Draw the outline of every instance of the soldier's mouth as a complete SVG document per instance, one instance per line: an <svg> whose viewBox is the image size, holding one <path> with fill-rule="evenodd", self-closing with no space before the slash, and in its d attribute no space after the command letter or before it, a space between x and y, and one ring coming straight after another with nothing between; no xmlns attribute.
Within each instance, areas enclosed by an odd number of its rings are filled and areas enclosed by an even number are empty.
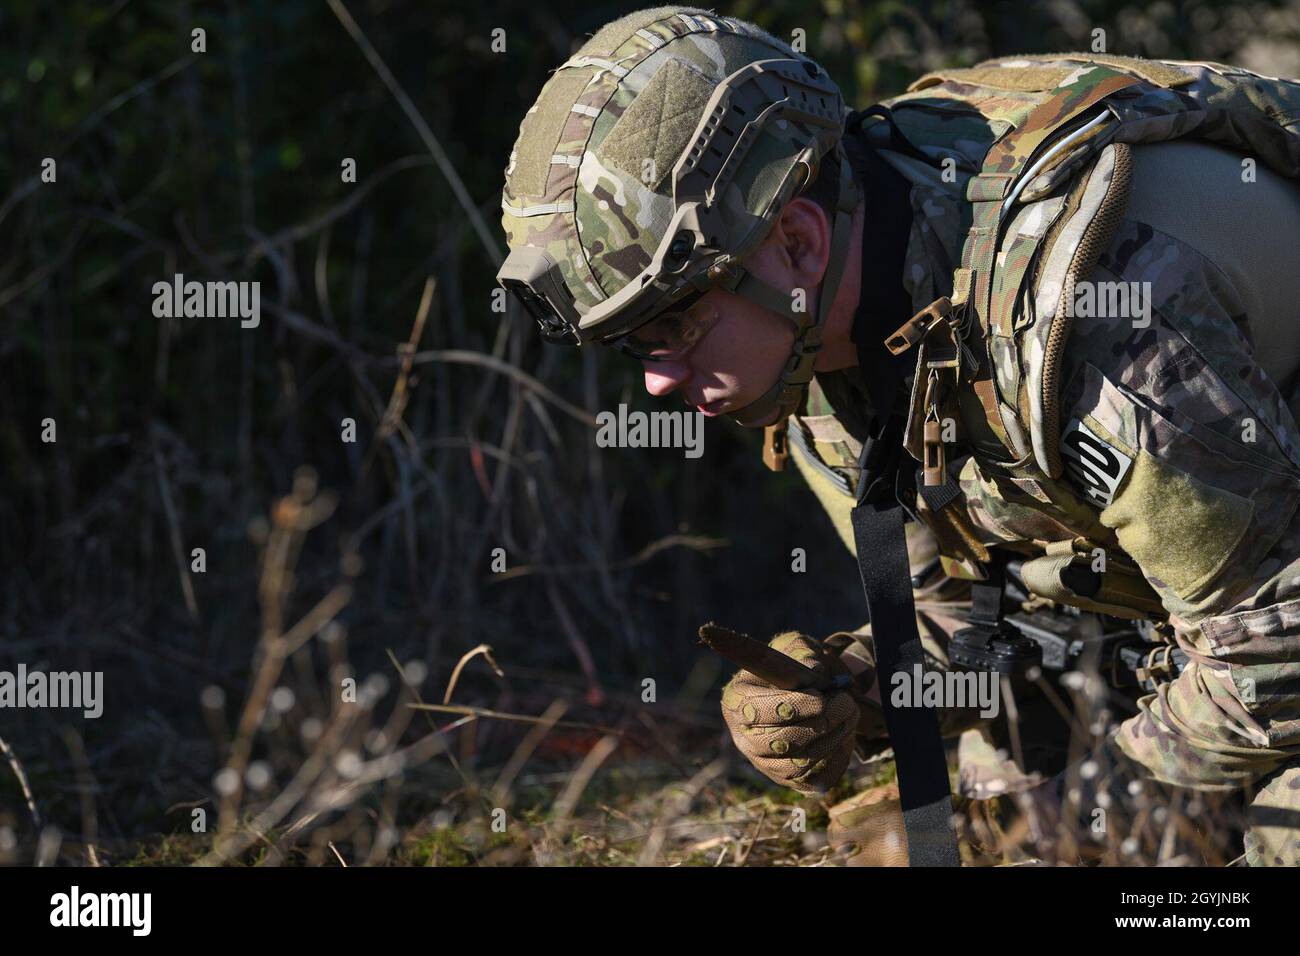
<svg viewBox="0 0 1300 956"><path fill-rule="evenodd" d="M725 398L703 403L691 402L699 412L708 417L714 417L723 414L727 404Z"/></svg>

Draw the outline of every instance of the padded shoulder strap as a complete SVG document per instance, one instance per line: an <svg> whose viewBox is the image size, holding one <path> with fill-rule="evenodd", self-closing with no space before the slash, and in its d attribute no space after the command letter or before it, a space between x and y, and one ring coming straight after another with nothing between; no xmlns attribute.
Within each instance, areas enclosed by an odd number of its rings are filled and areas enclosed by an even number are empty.
<svg viewBox="0 0 1300 956"><path fill-rule="evenodd" d="M1139 78L1098 66L1085 72L1076 82L1036 108L1021 128L1010 131L989 148L980 174L972 178L967 188L967 199L972 203L973 215L972 226L963 249L962 264L954 283L953 306L960 305L963 290L969 295L969 303L985 331L1006 336L1011 334L1011 328L990 328L989 302L993 269L1004 216L1003 203L1039 148L1050 136L1081 116L1105 97L1117 91L1142 82Z"/></svg>
<svg viewBox="0 0 1300 956"><path fill-rule="evenodd" d="M995 318L992 302L994 274L1002 230L1017 190L1036 173L1033 164L1056 134L1073 125L1078 136L1099 119L1084 116L1108 95L1144 82L1141 78L1099 65L1081 70L1069 86L1061 88L1031 111L1019 127L1011 129L988 149L980 173L969 181L966 196L972 206L972 224L963 246L961 264L954 274L952 304L969 334L983 333L984 345L976 351L981 361L970 377L986 423L1013 460L1025 458L1027 450L1009 434L1001 416L1001 404L1018 407L1018 395L999 396L993 364L999 351L992 337L1010 338L1014 335L1012 310L1000 310ZM1029 262L1040 239L1024 239L1017 250L1017 261Z"/></svg>

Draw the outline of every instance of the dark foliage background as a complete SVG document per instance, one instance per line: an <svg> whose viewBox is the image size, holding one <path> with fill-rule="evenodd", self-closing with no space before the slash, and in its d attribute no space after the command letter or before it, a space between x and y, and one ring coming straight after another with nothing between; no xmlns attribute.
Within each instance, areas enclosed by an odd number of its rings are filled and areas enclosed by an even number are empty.
<svg viewBox="0 0 1300 956"><path fill-rule="evenodd" d="M332 7L322 2L6 2L0 17L0 668L105 670L106 717L85 723L57 713L0 712L0 733L25 767L45 824L80 848L91 825L127 859L135 840L189 829L188 807L209 799L215 772L235 759L222 731L255 692L268 634L288 628L342 581L352 585L327 634L347 636L349 674L393 673L387 656L426 664L428 698L439 700L455 661L480 642L490 644L506 676L467 666L456 700L538 714L556 695L572 700L570 717L628 722L647 676L710 753L720 749L714 697L723 669L691 644L695 626L713 617L760 635L791 627L819 634L861 622L853 564L795 474L769 475L759 463L758 436L712 420L699 461L669 450L597 451L590 427L564 409L650 408L637 367L615 356L544 348L521 317L491 311L502 171L521 118L547 76L589 33L636 5L349 1L347 7L437 141L428 145ZM942 2L743 0L719 8L788 37L796 27L858 106L886 97L927 69L1001 54L1087 48L1093 28L1105 28L1111 52L1232 61L1273 75L1300 73L1300 8L1293 3ZM243 331L236 320L154 318L150 287L180 271L188 279L261 281L262 326ZM338 505L302 542L278 593L267 592L266 544L290 519L273 510L306 465ZM483 723L457 731L459 788L519 739L515 727ZM0 764L0 822L27 852L37 832L15 779ZM310 648L292 659L300 705L332 664ZM260 738L250 746L282 787L301 759ZM409 380L399 375L398 347L409 339L430 276L433 290ZM404 427L384 415L399 380L405 390ZM482 237L454 191L461 187L490 232ZM494 547L506 548L510 575L488 572ZM202 689L222 690L226 709L199 706ZM790 551L807 549L809 573L791 574ZM356 159L357 183L340 182L342 158ZM43 158L57 160L57 183L39 181ZM359 424L356 444L339 440L345 416ZM206 29L207 52L190 52L193 28ZM195 547L206 549L206 573L189 571ZM57 443L41 442L43 419L57 422ZM506 30L507 52L491 51L493 29Z"/></svg>

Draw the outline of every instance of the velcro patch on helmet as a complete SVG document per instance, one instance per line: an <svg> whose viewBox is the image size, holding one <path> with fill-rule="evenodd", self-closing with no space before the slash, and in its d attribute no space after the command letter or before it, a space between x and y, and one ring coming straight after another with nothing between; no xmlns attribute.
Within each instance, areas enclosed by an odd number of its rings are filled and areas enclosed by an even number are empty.
<svg viewBox="0 0 1300 956"><path fill-rule="evenodd" d="M683 59L667 59L632 102L595 151L605 164L619 168L654 190L666 179L698 125L704 108L715 87L713 81Z"/></svg>
<svg viewBox="0 0 1300 956"><path fill-rule="evenodd" d="M592 77L588 69L558 73L547 84L535 107L524 118L515 150L515 163L508 183L511 194L518 197L540 197L545 196L554 152L574 104Z"/></svg>

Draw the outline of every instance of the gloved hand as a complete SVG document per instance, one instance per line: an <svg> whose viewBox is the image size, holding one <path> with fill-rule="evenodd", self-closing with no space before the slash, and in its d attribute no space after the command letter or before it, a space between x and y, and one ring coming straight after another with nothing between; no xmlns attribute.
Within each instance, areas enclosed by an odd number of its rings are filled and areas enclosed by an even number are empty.
<svg viewBox="0 0 1300 956"><path fill-rule="evenodd" d="M851 690L782 690L741 669L722 691L722 712L736 746L757 769L776 783L810 794L830 787L843 775L853 752L861 713ZM797 632L785 632L772 639L769 646L800 661L821 675L834 677L850 671L824 644Z"/></svg>

